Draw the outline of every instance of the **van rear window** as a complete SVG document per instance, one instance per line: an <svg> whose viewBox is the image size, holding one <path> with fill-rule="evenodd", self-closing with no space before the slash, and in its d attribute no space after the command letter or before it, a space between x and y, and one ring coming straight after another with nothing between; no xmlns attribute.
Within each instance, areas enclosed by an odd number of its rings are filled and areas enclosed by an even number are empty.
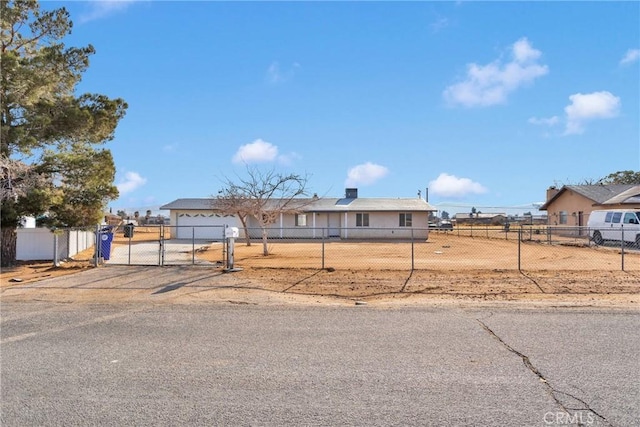
<svg viewBox="0 0 640 427"><path fill-rule="evenodd" d="M613 212L607 212L605 218L605 222L607 223L611 223L612 218L613 214Z"/></svg>

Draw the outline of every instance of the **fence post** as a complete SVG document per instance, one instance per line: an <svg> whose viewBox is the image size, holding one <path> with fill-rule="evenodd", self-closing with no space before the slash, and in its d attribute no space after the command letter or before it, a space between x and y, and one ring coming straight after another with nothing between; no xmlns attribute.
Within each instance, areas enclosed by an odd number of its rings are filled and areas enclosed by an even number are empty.
<svg viewBox="0 0 640 427"><path fill-rule="evenodd" d="M624 263L625 253L625 249L624 251L625 246L624 231L624 226L621 226L621 268L623 272L625 269Z"/></svg>
<svg viewBox="0 0 640 427"><path fill-rule="evenodd" d="M222 246L222 265L226 267L226 241L225 243L226 231L227 225L225 224L222 228L221 226L222 234L221 238ZM245 228L245 239L249 239L250 242L250 237L248 229Z"/></svg>
<svg viewBox="0 0 640 427"><path fill-rule="evenodd" d="M414 231L412 227L411 232L411 271L413 272L415 268L414 257Z"/></svg>
<svg viewBox="0 0 640 427"><path fill-rule="evenodd" d="M53 252L54 250L53 259L53 264L54 268L59 266L58 241L58 236L54 229L53 234Z"/></svg>
<svg viewBox="0 0 640 427"><path fill-rule="evenodd" d="M162 232L163 234L162 228L162 224L161 227L159 231L158 244L159 242L158 253L158 266L162 266L162 244L163 246L162 239Z"/></svg>
<svg viewBox="0 0 640 427"><path fill-rule="evenodd" d="M96 227L95 231L94 254L94 266L97 267L99 266L100 248L100 240L101 242L100 235L100 224L97 224Z"/></svg>
<svg viewBox="0 0 640 427"><path fill-rule="evenodd" d="M521 272L521 251L522 231L522 225L521 225L518 231L518 271Z"/></svg>
<svg viewBox="0 0 640 427"><path fill-rule="evenodd" d="M322 228L322 236L321 243L322 247L321 254L322 252L321 261L322 268L324 271L325 267L325 230L326 229Z"/></svg>

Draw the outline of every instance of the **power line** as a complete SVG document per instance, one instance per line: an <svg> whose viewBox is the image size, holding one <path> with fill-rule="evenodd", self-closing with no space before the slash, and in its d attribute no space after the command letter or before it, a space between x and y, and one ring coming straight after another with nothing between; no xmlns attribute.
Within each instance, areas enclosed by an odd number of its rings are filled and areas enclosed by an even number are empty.
<svg viewBox="0 0 640 427"><path fill-rule="evenodd" d="M441 206L448 207L470 208L493 209L537 209L543 204L539 203L533 203L524 205L506 206L490 206L467 204L457 204L453 203L442 202L433 205L437 207Z"/></svg>

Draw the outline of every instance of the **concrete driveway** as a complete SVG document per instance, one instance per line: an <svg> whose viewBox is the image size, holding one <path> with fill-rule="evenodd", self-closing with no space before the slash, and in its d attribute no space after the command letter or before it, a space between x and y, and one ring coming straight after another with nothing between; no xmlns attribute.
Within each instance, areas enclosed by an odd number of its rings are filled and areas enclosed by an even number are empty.
<svg viewBox="0 0 640 427"><path fill-rule="evenodd" d="M213 245L222 245L222 242L214 242L206 240L175 239L164 241L164 255L161 257L161 247L159 241L147 242L132 242L130 245L111 247L110 259L105 261L107 264L130 265L187 265L191 264L204 265L217 265L214 263L199 259L193 255L195 251L201 250L206 247Z"/></svg>

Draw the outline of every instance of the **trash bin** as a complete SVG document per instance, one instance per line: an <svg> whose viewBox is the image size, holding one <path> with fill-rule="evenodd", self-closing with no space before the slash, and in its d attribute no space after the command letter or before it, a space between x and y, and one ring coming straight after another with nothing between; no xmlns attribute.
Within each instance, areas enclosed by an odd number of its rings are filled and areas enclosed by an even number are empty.
<svg viewBox="0 0 640 427"><path fill-rule="evenodd" d="M131 223L124 226L124 237L128 238L132 238L134 234L134 225Z"/></svg>
<svg viewBox="0 0 640 427"><path fill-rule="evenodd" d="M113 238L114 234L109 231L102 231L100 234L100 256L105 260L110 260L110 253L111 245Z"/></svg>

